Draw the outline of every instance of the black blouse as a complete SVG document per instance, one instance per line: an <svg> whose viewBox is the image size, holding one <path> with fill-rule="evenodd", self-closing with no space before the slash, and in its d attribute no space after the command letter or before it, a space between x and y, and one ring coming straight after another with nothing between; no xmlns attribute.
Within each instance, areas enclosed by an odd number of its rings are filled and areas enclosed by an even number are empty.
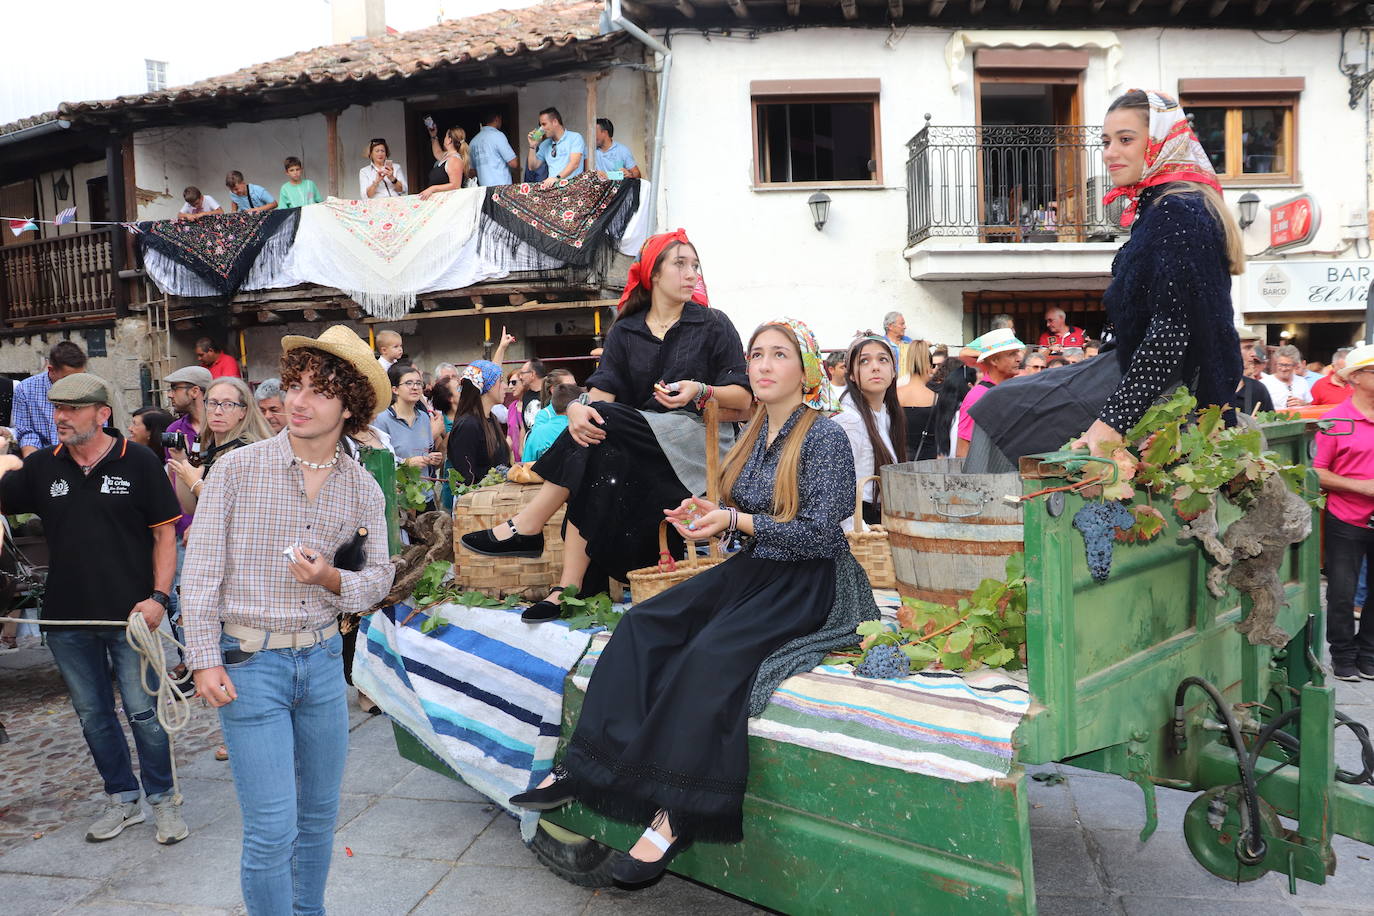
<svg viewBox="0 0 1374 916"><path fill-rule="evenodd" d="M647 309L616 321L607 334L604 352L598 367L586 381L587 389L596 388L614 395L617 401L643 410L662 412L666 409L653 398L653 385L660 381L696 380L717 387L736 385L749 388L742 343L731 321L723 312L687 302L679 319L661 341L650 332L646 323Z"/></svg>
<svg viewBox="0 0 1374 916"><path fill-rule="evenodd" d="M508 464L510 460L510 450L505 438L505 431L501 430L499 453L493 456L488 454L486 432L481 426L482 421L469 414L457 418L448 434L447 453L449 466L457 470L467 484L475 484L483 478L491 468L501 464ZM488 423L495 424L494 420L487 418Z"/></svg>

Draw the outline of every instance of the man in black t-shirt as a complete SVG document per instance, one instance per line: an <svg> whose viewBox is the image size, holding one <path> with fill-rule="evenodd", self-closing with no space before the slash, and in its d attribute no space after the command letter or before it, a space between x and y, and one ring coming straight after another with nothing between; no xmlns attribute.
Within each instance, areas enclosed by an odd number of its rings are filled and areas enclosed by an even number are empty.
<svg viewBox="0 0 1374 916"><path fill-rule="evenodd" d="M41 620L123 620L140 613L150 629L156 629L165 614L175 566L174 523L181 514L163 466L149 449L104 428L110 419L113 388L98 376L79 372L56 381L48 391L60 444L32 452L28 457L0 456L0 508L5 514L36 513L42 518L51 554ZM174 793L169 740L157 718L155 701L142 688L157 676L126 641L124 627L45 627L50 650L67 686L108 800L105 812L88 830L87 841L110 840L126 827L146 820L138 798L145 793L155 813L157 841L167 846L189 835ZM125 734L116 715L111 668L134 736L143 784L135 777Z"/></svg>

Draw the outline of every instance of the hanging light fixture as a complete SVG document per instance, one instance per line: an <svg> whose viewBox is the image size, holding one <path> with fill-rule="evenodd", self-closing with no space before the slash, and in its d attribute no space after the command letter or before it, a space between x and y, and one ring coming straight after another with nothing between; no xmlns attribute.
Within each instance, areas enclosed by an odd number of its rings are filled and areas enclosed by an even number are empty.
<svg viewBox="0 0 1374 916"><path fill-rule="evenodd" d="M827 221L831 198L823 192L818 191L810 196L807 202L810 209L815 227L818 231L822 229Z"/></svg>
<svg viewBox="0 0 1374 916"><path fill-rule="evenodd" d="M56 198L61 201L66 201L70 192L70 186L66 174L62 173L54 183L53 187Z"/></svg>

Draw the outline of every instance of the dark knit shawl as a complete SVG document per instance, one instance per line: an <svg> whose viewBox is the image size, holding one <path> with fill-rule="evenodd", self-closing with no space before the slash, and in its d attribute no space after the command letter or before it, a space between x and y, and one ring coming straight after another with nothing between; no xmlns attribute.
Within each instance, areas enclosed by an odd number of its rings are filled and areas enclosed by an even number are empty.
<svg viewBox="0 0 1374 916"><path fill-rule="evenodd" d="M1189 328L1189 342L1175 378L1193 391L1200 405L1226 404L1234 393L1242 372L1231 298L1231 284L1224 231L1199 193L1161 195L1171 184L1144 189L1140 197L1139 214L1128 240L1113 261L1113 280L1104 295L1104 305L1115 328L1118 358L1123 372L1123 385L1130 381L1130 363L1157 313L1171 313Z"/></svg>

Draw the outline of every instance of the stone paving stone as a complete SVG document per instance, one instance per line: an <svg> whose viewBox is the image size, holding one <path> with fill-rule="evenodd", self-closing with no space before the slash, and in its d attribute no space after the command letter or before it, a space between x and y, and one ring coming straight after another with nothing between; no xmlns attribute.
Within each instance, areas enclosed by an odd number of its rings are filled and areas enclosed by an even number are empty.
<svg viewBox="0 0 1374 916"><path fill-rule="evenodd" d="M147 867L127 871L108 881L100 896L128 902L227 908L237 907L241 899L237 864L240 850L239 842L201 836L194 833L185 840L172 846L160 847L156 859Z"/></svg>
<svg viewBox="0 0 1374 916"><path fill-rule="evenodd" d="M238 810L237 799L233 783L221 780L180 777L179 782L183 798L182 815L191 831L197 831ZM150 823L152 819L151 807L146 806ZM212 751L205 756L214 757Z"/></svg>
<svg viewBox="0 0 1374 916"><path fill-rule="evenodd" d="M199 831L199 835L220 839L225 839L242 842L242 817L235 800L230 809L220 818ZM373 796L341 795L339 813L336 830L354 818L375 800Z"/></svg>
<svg viewBox="0 0 1374 916"><path fill-rule="evenodd" d="M1238 885L1218 879L1194 860L1178 830L1157 833L1147 844L1140 844L1136 831L1104 830L1088 830L1088 846L1107 873L1107 888L1127 897L1155 894L1164 886L1177 896L1206 898L1218 901L1237 900L1262 900L1272 902L1286 898L1286 879L1270 874L1258 880Z"/></svg>
<svg viewBox="0 0 1374 916"><path fill-rule="evenodd" d="M520 914L524 916L566 916L582 913L593 893L591 889L578 887L560 879L544 869L513 869L488 866L460 864L454 867L439 885L414 912L415 916L490 916L494 914Z"/></svg>
<svg viewBox="0 0 1374 916"><path fill-rule="evenodd" d="M0 872L87 878L104 878L126 869L140 866L152 859L162 847L156 843L152 816L150 811L146 823L128 828L113 840L92 844L84 839L88 824L76 823L67 825L25 845L14 847L0 859ZM0 882L6 885L11 877L8 873Z"/></svg>
<svg viewBox="0 0 1374 916"><path fill-rule="evenodd" d="M385 717L372 717L350 733L350 747L342 784L342 792L354 794L383 794L389 791L418 766L399 756L396 749L391 721Z"/></svg>
<svg viewBox="0 0 1374 916"><path fill-rule="evenodd" d="M1114 774L1102 774L1076 768L1066 767L1062 769L1066 779L1065 786L1072 797L1079 822L1085 827L1128 830L1133 829L1139 831L1145 824L1145 802L1143 793L1138 785ZM1183 815L1196 794L1157 786L1155 794L1161 832L1167 826L1170 830L1181 831Z"/></svg>
<svg viewBox="0 0 1374 916"><path fill-rule="evenodd" d="M462 855L459 860L460 864L516 867L543 867L520 838L519 822L513 817L501 811Z"/></svg>
<svg viewBox="0 0 1374 916"><path fill-rule="evenodd" d="M62 911L64 916L164 916L230 916L236 911L226 908L189 906L184 904L166 905L127 902L104 898L97 894L69 909Z"/></svg>
<svg viewBox="0 0 1374 916"><path fill-rule="evenodd" d="M4 910L6 916L47 916L86 897L95 891L99 885L95 881L73 878L24 875L6 875L3 880Z"/></svg>
<svg viewBox="0 0 1374 916"><path fill-rule="evenodd" d="M1096 898L1076 897L1061 897L1037 893L1036 903L1039 916L1121 916L1122 912L1119 902L1112 897L1106 896Z"/></svg>
<svg viewBox="0 0 1374 916"><path fill-rule="evenodd" d="M1069 785L1066 780L1057 784L1048 784L1035 780L1028 768L1026 781L1030 823L1033 829L1040 827L1077 827L1078 819ZM1054 776L1060 775L1057 770L1038 767L1036 772L1041 772Z"/></svg>
<svg viewBox="0 0 1374 916"><path fill-rule="evenodd" d="M330 916L383 916L409 913L444 877L452 867L449 863L398 859L387 856L356 854L352 856L335 856L332 862L325 898L326 909Z"/></svg>
<svg viewBox="0 0 1374 916"><path fill-rule="evenodd" d="M1031 839L1034 875L1037 893L1067 897L1101 897L1105 890L1098 876L1098 870L1086 846L1082 831L1076 828L1033 828Z"/></svg>
<svg viewBox="0 0 1374 916"><path fill-rule="evenodd" d="M383 797L337 832L336 857L340 846L349 846L354 853L455 862L496 816L495 806L463 802L451 802Z"/></svg>
<svg viewBox="0 0 1374 916"><path fill-rule="evenodd" d="M1303 912L1291 905L1278 902L1267 902L1260 908L1251 902L1231 901L1217 901L1206 899L1171 897L1127 897L1122 900L1127 916L1303 916Z"/></svg>
<svg viewBox="0 0 1374 916"><path fill-rule="evenodd" d="M1336 858L1336 874L1327 878L1326 884L1320 886L1299 882L1297 896L1288 898L1307 912L1308 905L1338 907L1361 908L1367 913L1374 912L1374 847L1337 835L1331 842Z"/></svg>
<svg viewBox="0 0 1374 916"><path fill-rule="evenodd" d="M584 916L609 916L613 914L635 914L652 913L656 916L741 916L745 914L770 912L747 902L669 873L658 882L641 890L626 890L616 887L595 889ZM877 906L855 906L846 908L856 913L866 908L872 911L882 910Z"/></svg>
<svg viewBox="0 0 1374 916"><path fill-rule="evenodd" d="M391 788L387 794L397 797L407 798L490 803L488 798L463 782L441 774L422 766L418 766Z"/></svg>

